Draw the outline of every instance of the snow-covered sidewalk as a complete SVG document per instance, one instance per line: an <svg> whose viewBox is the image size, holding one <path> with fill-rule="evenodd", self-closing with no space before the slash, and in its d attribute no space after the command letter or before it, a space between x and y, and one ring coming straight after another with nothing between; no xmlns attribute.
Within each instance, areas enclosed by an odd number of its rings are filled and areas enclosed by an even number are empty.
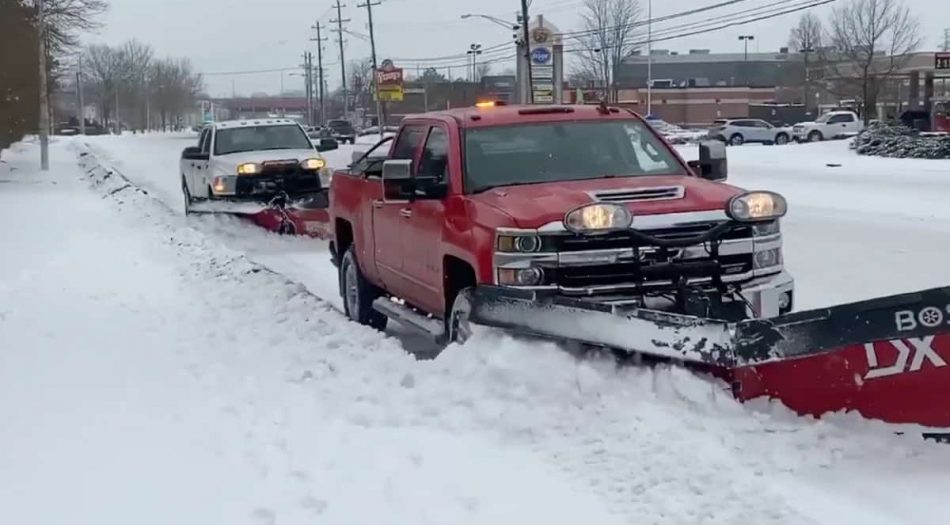
<svg viewBox="0 0 950 525"><path fill-rule="evenodd" d="M106 172L76 141L55 143L50 175L35 172L36 148L21 144L0 167L0 249L0 485L0 522L30 525L209 524L600 524L896 524L930 522L941 512L950 483L950 448L891 435L887 429L849 417L818 423L794 417L779 408L738 406L721 386L678 369L616 369L607 360L578 361L551 345L519 342L491 332L432 361L416 361L397 341L351 323L299 283L265 269L125 181L119 174Z"/></svg>

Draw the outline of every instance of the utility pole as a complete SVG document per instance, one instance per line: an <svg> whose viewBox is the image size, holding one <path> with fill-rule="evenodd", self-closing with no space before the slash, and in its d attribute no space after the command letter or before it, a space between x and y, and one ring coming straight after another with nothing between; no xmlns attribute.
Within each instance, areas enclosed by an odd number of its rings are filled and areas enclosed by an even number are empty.
<svg viewBox="0 0 950 525"><path fill-rule="evenodd" d="M945 52L950 52L950 28L948 28L944 30L944 42L942 47L942 51Z"/></svg>
<svg viewBox="0 0 950 525"><path fill-rule="evenodd" d="M304 62L303 66L304 70L305 92L306 102L306 121L308 126L312 126L313 114L312 68L312 53L307 51L303 54Z"/></svg>
<svg viewBox="0 0 950 525"><path fill-rule="evenodd" d="M337 24L337 29L333 31L338 33L338 39L340 59L342 86L343 100L343 117L346 118L348 111L348 103L347 84L345 62L343 32L343 24L349 22L349 19L343 19L341 9L346 6L342 4L340 0L336 0L335 6L337 13L337 18L330 22Z"/></svg>
<svg viewBox="0 0 950 525"><path fill-rule="evenodd" d="M527 84L527 101L530 105L534 103L533 90L533 83L531 67L530 51L529 24L530 20L528 10L528 4L527 0L521 0L521 23L523 36L524 54Z"/></svg>
<svg viewBox="0 0 950 525"><path fill-rule="evenodd" d="M373 0L366 0L365 4L358 4L357 7L365 7L367 11L371 49L371 55L373 71L372 76L373 80L372 84L376 102L377 126L380 132L380 137L382 138L384 126L382 107L382 103L378 88L378 68L376 50L375 46L374 31L372 13L372 7L382 4L378 1L374 3Z"/></svg>
<svg viewBox="0 0 950 525"><path fill-rule="evenodd" d="M49 116L48 98L46 48L46 38L44 8L44 0L36 0L38 45L39 57L39 102L39 135L41 151L41 171L49 171L49 127L50 123Z"/></svg>
<svg viewBox="0 0 950 525"><path fill-rule="evenodd" d="M323 67L322 52L323 42L327 39L321 36L321 25L318 21L313 27L317 33L316 39L311 39L311 41L317 41L317 47L318 69L319 90L320 122L322 126L325 123L326 119L325 113L324 90L324 80Z"/></svg>
<svg viewBox="0 0 950 525"><path fill-rule="evenodd" d="M652 67L653 63L652 48L652 31L653 13L652 15L653 0L649 0L648 5L648 36L647 67L648 71L647 92L647 116L652 116L652 92L653 88Z"/></svg>
<svg viewBox="0 0 950 525"><path fill-rule="evenodd" d="M80 54L78 58L78 67L76 75L78 103L78 118L81 135L85 135L85 120L83 83L82 64L82 55Z"/></svg>

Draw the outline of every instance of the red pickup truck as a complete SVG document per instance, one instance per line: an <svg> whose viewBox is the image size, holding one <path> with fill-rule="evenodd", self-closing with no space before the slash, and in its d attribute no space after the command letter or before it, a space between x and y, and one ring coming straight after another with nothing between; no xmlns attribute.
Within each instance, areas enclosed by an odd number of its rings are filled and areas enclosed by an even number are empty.
<svg viewBox="0 0 950 525"><path fill-rule="evenodd" d="M793 308L793 278L784 270L779 222L787 207L782 196L769 192L749 192L725 183L727 168L724 145L714 142L700 144L700 161L687 162L635 112L603 105L481 106L407 116L395 137L381 141L367 152L355 152L352 165L333 174L330 191L331 250L337 268L347 317L382 330L390 318L446 342L465 340L473 324L488 324L556 338L575 338L592 344L641 350L644 344L659 352L690 339L700 353L716 346L724 325L692 335L684 329L721 321L779 316ZM629 333L653 334L644 340L630 342ZM667 339L663 326L678 326Z"/></svg>

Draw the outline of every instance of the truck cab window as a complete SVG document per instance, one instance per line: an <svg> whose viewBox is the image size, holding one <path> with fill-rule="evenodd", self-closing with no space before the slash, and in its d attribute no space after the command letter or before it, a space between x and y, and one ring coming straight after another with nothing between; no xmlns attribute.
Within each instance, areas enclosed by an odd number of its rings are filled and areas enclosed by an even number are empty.
<svg viewBox="0 0 950 525"><path fill-rule="evenodd" d="M418 175L424 177L434 177L436 181L440 181L444 180L447 173L448 159L448 139L444 130L438 127L433 127L426 142L422 155L418 171Z"/></svg>
<svg viewBox="0 0 950 525"><path fill-rule="evenodd" d="M410 125L405 127L396 140L396 143L393 150L392 159L413 159L416 151L424 138L428 129L426 126L414 125Z"/></svg>

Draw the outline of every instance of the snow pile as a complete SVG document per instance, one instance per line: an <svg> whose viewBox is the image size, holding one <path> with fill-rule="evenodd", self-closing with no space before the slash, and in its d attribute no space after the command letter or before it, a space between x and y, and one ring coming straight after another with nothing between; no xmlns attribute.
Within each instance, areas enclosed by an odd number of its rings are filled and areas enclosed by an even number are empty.
<svg viewBox="0 0 950 525"><path fill-rule="evenodd" d="M270 254L273 261L302 256L306 240L281 240L230 220L213 221L216 231L207 230L205 221L185 220L149 197L164 198L164 190L145 195L99 165L99 160L87 154L82 161L97 182L97 191L119 204L118 214L138 226L138 233L174 251L192 292L183 299L180 330L188 333L196 351L188 356L209 397L201 404L217 406L229 417L208 421L212 441L249 469L243 479L254 493L247 510L260 523L296 523L317 515L324 523L566 523L580 520L598 523L903 523L931 518L950 488L950 450L910 438L895 438L889 428L844 416L820 423L798 418L771 404L738 405L723 385L677 369L618 369L609 358L577 360L554 345L515 340L491 331L462 346L449 347L437 360L418 362L397 341L350 323L302 286L255 263L262 252L249 254L220 246L220 242L294 251ZM126 176L172 192L175 172L152 171L130 169L141 150L128 141L129 155L120 154ZM335 275L322 267L310 271L332 283Z"/></svg>
<svg viewBox="0 0 950 525"><path fill-rule="evenodd" d="M866 129L853 139L851 146L858 154L884 157L930 159L950 159L950 135L936 136L922 136L917 131L905 126L880 124Z"/></svg>

